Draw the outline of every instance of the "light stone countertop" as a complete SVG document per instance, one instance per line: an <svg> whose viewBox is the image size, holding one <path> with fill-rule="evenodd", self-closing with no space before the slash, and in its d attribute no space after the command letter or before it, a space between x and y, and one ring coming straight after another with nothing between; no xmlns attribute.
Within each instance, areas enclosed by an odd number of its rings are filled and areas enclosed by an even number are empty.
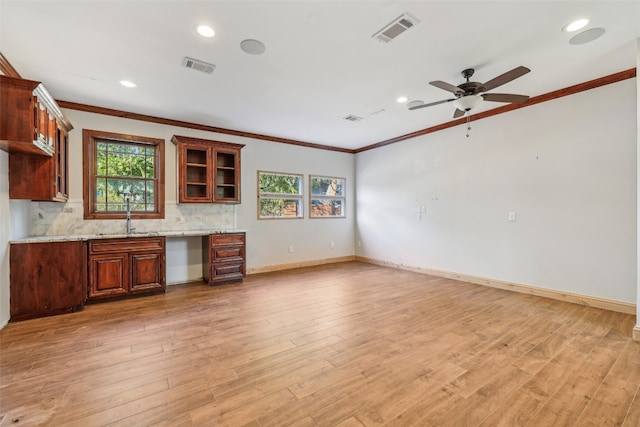
<svg viewBox="0 0 640 427"><path fill-rule="evenodd" d="M83 241L97 239L126 238L151 237L161 236L168 237L182 237L203 236L211 234L223 234L245 232L245 230L235 229L226 229L222 230L218 229L208 229L206 230L191 230L169 231L147 232L134 232L130 234L88 234L66 235L54 235L32 236L9 241L10 244L31 243L64 242L73 241Z"/></svg>

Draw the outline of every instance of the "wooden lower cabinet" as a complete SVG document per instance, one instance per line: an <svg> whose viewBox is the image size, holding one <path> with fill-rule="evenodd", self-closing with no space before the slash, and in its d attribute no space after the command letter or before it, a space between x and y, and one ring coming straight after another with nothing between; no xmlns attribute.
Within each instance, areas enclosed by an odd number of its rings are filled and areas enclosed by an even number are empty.
<svg viewBox="0 0 640 427"><path fill-rule="evenodd" d="M164 292L166 288L165 273L166 269L165 260L165 237L141 238L102 239L89 241L89 273L88 296L89 300L118 297L133 294L151 292Z"/></svg>
<svg viewBox="0 0 640 427"><path fill-rule="evenodd" d="M87 266L86 255L86 243L82 241L71 241L69 242L16 243L10 245L10 309L11 321L15 321L76 311L82 308L86 297Z"/></svg>
<svg viewBox="0 0 640 427"><path fill-rule="evenodd" d="M154 291L160 289L165 290L165 257L164 252L156 252L152 253L130 254L131 273L130 292L134 293L141 292L145 292L150 290Z"/></svg>
<svg viewBox="0 0 640 427"><path fill-rule="evenodd" d="M222 233L220 234L213 234L203 237L203 275L206 282L210 285L238 282L241 282L246 274L246 263L245 252L246 244L245 233Z"/></svg>
<svg viewBox="0 0 640 427"><path fill-rule="evenodd" d="M89 269L90 273L88 298L109 297L124 295L129 294L128 285L128 254L124 253L123 254L105 255L90 255L89 260L90 264Z"/></svg>

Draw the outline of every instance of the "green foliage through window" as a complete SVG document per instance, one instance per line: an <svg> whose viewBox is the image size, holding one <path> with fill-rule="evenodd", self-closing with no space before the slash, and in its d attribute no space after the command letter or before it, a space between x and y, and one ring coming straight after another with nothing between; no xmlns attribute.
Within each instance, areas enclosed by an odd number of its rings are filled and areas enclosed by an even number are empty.
<svg viewBox="0 0 640 427"><path fill-rule="evenodd" d="M262 172L258 172L259 190L259 218L303 218L302 203L302 175Z"/></svg>
<svg viewBox="0 0 640 427"><path fill-rule="evenodd" d="M132 143L106 141L101 141L96 144L95 207L96 212L122 212L126 210L125 193L131 193L130 207L132 212L153 212L155 208L155 180L156 164L155 148L144 145Z"/></svg>

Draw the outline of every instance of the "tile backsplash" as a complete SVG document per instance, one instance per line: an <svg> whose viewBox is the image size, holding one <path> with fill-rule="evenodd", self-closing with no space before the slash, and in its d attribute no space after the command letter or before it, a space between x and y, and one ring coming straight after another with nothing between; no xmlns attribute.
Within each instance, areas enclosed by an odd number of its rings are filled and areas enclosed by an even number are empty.
<svg viewBox="0 0 640 427"><path fill-rule="evenodd" d="M32 202L30 207L31 219L30 235L35 236L59 235L94 234L100 233L107 234L117 234L126 232L126 220L122 219L114 220L84 220L83 215L83 200L70 200L66 203L44 202ZM177 231L200 230L231 230L235 228L235 205L221 204L165 204L165 219L132 219L131 224L136 232Z"/></svg>

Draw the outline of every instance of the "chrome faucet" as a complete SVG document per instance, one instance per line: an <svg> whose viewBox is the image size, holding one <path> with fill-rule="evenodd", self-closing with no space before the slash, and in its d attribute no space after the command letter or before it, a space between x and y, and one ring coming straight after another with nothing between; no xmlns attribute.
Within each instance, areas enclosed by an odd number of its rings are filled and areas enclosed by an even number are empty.
<svg viewBox="0 0 640 427"><path fill-rule="evenodd" d="M124 197L126 204L126 234L129 235L135 228L131 227L131 212L130 205L131 193L127 191L124 193Z"/></svg>

